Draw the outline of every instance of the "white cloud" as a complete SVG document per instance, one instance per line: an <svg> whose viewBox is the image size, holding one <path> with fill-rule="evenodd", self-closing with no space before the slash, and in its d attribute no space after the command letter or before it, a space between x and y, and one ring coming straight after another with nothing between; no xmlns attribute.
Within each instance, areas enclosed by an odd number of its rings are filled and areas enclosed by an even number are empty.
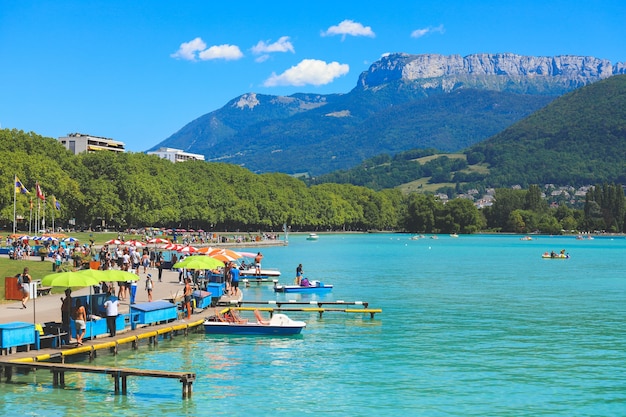
<svg viewBox="0 0 626 417"><path fill-rule="evenodd" d="M375 37L375 34L369 26L365 27L360 23L349 20L345 20L337 25L329 27L325 32L322 32L322 36L327 36L342 35L342 40L344 40L347 35L356 36L360 36Z"/></svg>
<svg viewBox="0 0 626 417"><path fill-rule="evenodd" d="M419 38L424 36L430 33L441 33L441 34L445 33L445 29L442 23L441 25L440 25L436 27L430 27L418 29L414 30L411 34L412 39L413 38Z"/></svg>
<svg viewBox="0 0 626 417"><path fill-rule="evenodd" d="M229 60L236 60L242 58L243 54L237 45L231 45L225 44L223 45L216 45L204 50L199 53L199 58L202 60L222 59Z"/></svg>
<svg viewBox="0 0 626 417"><path fill-rule="evenodd" d="M170 55L173 58L194 61L198 59L205 60L217 59L234 60L242 58L243 54L238 46L224 44L226 45L212 46L207 49L206 43L199 37L198 37L189 42L182 43L179 48L178 51Z"/></svg>
<svg viewBox="0 0 626 417"><path fill-rule="evenodd" d="M182 43L179 48L178 51L170 55L173 58L187 60L191 61L195 61L197 52L202 51L207 47L203 40L199 37L198 37L189 42Z"/></svg>
<svg viewBox="0 0 626 417"><path fill-rule="evenodd" d="M288 36L283 36L273 43L267 43L264 41L260 41L251 49L254 54L263 54L275 52L289 52L296 53L292 43L290 41Z"/></svg>
<svg viewBox="0 0 626 417"><path fill-rule="evenodd" d="M274 73L264 82L264 86L268 87L281 86L303 86L308 84L317 86L328 84L338 77L349 73L349 65L336 62L327 63L324 61L312 59L305 59L295 66L291 67L280 75Z"/></svg>

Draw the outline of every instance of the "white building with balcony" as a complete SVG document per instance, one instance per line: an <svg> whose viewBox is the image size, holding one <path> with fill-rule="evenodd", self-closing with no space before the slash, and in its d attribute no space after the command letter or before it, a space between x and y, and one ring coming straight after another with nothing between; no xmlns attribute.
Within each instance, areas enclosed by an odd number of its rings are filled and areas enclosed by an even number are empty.
<svg viewBox="0 0 626 417"><path fill-rule="evenodd" d="M108 138L100 137L79 133L71 133L64 137L59 137L58 140L65 148L75 154L79 154L85 152L107 151L118 152L125 152L125 143Z"/></svg>
<svg viewBox="0 0 626 417"><path fill-rule="evenodd" d="M148 155L156 155L161 158L166 159L174 163L178 162L182 162L190 160L197 160L204 161L205 159L204 155L196 154L185 152L179 149L163 147L153 151L147 152Z"/></svg>

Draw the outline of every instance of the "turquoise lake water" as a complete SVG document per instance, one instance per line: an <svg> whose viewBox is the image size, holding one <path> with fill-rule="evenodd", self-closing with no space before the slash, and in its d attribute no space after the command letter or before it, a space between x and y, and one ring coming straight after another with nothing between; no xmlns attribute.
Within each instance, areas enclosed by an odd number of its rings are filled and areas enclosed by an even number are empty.
<svg viewBox="0 0 626 417"><path fill-rule="evenodd" d="M14 377L14 383L0 385L0 415L66 416L79 415L299 416L308 415L369 416L626 416L626 240L622 237L578 241L573 237L538 237L531 241L521 241L520 236L442 235L437 239L410 240L408 235L388 234L348 235L321 235L319 241L307 241L304 236L290 236L289 246L263 249L265 267L281 268L283 283L292 282L298 262L304 265L305 276L335 285L331 293L323 296L274 294L269 284L244 289L244 299L272 300L276 299L365 301L384 312L375 316L329 312L320 319L317 313L289 313L290 317L308 322L301 336L294 338L245 337L193 335L160 342L156 348L142 346L138 351L124 350L117 356L102 354L93 364L197 373L192 399L182 401L179 381L129 377L129 396L114 396L110 376L66 374L66 389L53 389L51 375L43 371ZM572 257L567 260L542 260L542 252L565 249Z"/></svg>

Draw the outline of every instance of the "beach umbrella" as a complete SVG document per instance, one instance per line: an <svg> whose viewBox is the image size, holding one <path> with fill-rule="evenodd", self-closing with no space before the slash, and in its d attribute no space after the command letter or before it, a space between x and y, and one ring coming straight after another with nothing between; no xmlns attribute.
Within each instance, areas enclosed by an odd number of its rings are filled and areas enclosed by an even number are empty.
<svg viewBox="0 0 626 417"><path fill-rule="evenodd" d="M219 250L218 248L214 248L210 246L208 247L200 247L196 253L201 254L208 254L213 251L218 250Z"/></svg>
<svg viewBox="0 0 626 417"><path fill-rule="evenodd" d="M78 288L87 287L99 284L100 280L88 274L79 272L69 272L53 273L46 276L42 279L41 284L43 286L71 288Z"/></svg>
<svg viewBox="0 0 626 417"><path fill-rule="evenodd" d="M184 246L177 249L178 252L185 253L194 253L198 251L198 249L192 246Z"/></svg>
<svg viewBox="0 0 626 417"><path fill-rule="evenodd" d="M134 240L130 240L125 242L122 244L126 245L138 247L145 247L146 245L146 244L140 241Z"/></svg>
<svg viewBox="0 0 626 417"><path fill-rule="evenodd" d="M160 238L153 238L148 240L148 243L155 244L165 244L170 243L168 239Z"/></svg>
<svg viewBox="0 0 626 417"><path fill-rule="evenodd" d="M164 249L172 251L177 251L185 246L178 244L170 243L166 245L162 248Z"/></svg>
<svg viewBox="0 0 626 417"><path fill-rule="evenodd" d="M118 239L112 239L107 241L106 240L105 244L110 245L120 245L125 243Z"/></svg>
<svg viewBox="0 0 626 417"><path fill-rule="evenodd" d="M219 255L223 255L234 259L238 259L243 257L243 255L235 251L228 249L221 249L217 248L212 251L208 252L209 257L210 256Z"/></svg>
<svg viewBox="0 0 626 417"><path fill-rule="evenodd" d="M206 256L191 256L173 265L173 268L198 269L213 269L224 266L223 262L214 258Z"/></svg>
<svg viewBox="0 0 626 417"><path fill-rule="evenodd" d="M102 281L107 282L120 282L135 281L139 280L139 275L127 271L112 269L108 269L106 270L84 270L78 272L83 272L87 275L97 278L100 283Z"/></svg>
<svg viewBox="0 0 626 417"><path fill-rule="evenodd" d="M224 254L214 254L212 255L206 255L212 258L216 259L225 263L228 262L233 262L237 259Z"/></svg>

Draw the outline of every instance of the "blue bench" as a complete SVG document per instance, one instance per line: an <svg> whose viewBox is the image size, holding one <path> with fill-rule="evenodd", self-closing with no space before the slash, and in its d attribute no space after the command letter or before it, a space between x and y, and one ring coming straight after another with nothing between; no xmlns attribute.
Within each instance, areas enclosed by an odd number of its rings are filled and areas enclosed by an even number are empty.
<svg viewBox="0 0 626 417"><path fill-rule="evenodd" d="M88 320L86 323L86 332L83 339L95 339L96 337L109 334L107 327L107 322L105 317L97 320ZM121 314L116 317L116 331L120 331L125 329L126 315ZM76 334L75 321L71 318L70 323L71 334L73 338L76 338Z"/></svg>
<svg viewBox="0 0 626 417"><path fill-rule="evenodd" d="M5 355L11 353L13 348L17 348L21 346L25 346L26 351L30 351L30 345L34 345L36 342L36 337L38 333L35 328L35 324L24 322L13 322L11 323L0 324L0 352Z"/></svg>
<svg viewBox="0 0 626 417"><path fill-rule="evenodd" d="M139 325L148 325L152 324L172 321L178 319L178 313L176 305L167 301L160 300L152 302L135 304L130 304L130 317L131 329L135 329Z"/></svg>
<svg viewBox="0 0 626 417"><path fill-rule="evenodd" d="M193 291L192 296L195 301L195 307L198 308L204 309L211 306L212 303L211 292L204 291L200 290L197 290Z"/></svg>

